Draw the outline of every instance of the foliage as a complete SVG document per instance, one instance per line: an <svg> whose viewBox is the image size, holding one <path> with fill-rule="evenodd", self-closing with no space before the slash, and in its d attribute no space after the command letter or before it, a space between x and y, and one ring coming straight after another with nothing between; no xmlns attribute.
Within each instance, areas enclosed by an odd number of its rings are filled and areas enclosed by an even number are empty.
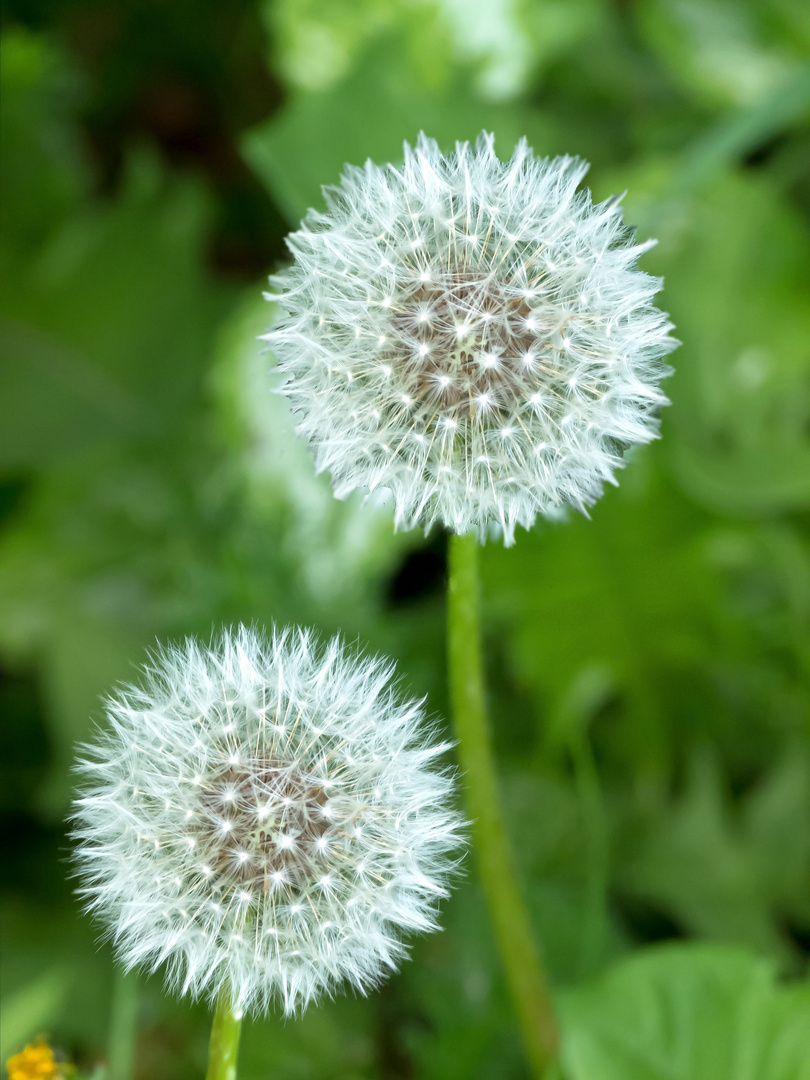
<svg viewBox="0 0 810 1080"><path fill-rule="evenodd" d="M810 1000L808 988L783 989L775 986L769 965L733 948L714 946L680 945L661 947L623 962L592 986L567 994L561 1002L566 1034L563 1058L572 1080L677 1080L692 1077L710 1077L714 1080L739 1080L746 1076L762 1080L798 1080L809 1075L810 1035L806 1021Z"/></svg>
<svg viewBox="0 0 810 1080"><path fill-rule="evenodd" d="M113 964L71 897L63 829L75 742L88 736L101 694L132 673L150 643L237 622L304 622L396 656L409 688L446 713L442 536L393 535L387 508L337 502L293 433L256 338L267 327L262 278L286 258L280 239L348 162L395 160L422 128L445 148L490 129L503 156L524 133L539 154L575 153L591 160L595 198L626 190L625 217L661 241L642 267L666 278L661 299L681 337L659 443L638 451L591 515L518 533L514 549L485 548L485 640L503 794L531 908L558 991L567 1080L793 1080L805 1068L810 904L810 330L806 300L810 192L807 187L810 21L799 0L665 0L633 5L602 0L497 2L257 0L188 6L9 0L0 67L3 150L0 453L0 651L4 721L0 805L14 871L5 895L3 1060L43 1032L88 1074L105 1058ZM295 1022L248 1024L242 1044L244 1078L519 1080L526 1072L472 864L468 880L444 910L445 933L414 945L414 960L377 996L337 999ZM208 1014L163 996L160 979L142 982L137 1074L176 1080L203 1072Z"/></svg>

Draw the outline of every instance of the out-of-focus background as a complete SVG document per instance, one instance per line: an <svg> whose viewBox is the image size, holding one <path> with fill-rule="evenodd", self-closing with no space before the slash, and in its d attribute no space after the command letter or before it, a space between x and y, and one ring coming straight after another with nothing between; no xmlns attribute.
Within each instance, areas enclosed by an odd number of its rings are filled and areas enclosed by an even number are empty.
<svg viewBox="0 0 810 1080"><path fill-rule="evenodd" d="M42 1033L88 1074L107 1054L112 1003L121 992L110 953L73 898L66 827L74 746L101 716L100 696L132 675L151 643L240 621L305 623L345 633L397 658L408 687L446 715L443 535L393 534L388 512L334 499L269 386L271 360L256 341L273 316L261 294L266 276L285 259L284 237L348 162L396 160L422 128L445 148L491 129L502 157L524 133L538 153L587 157L595 199L626 190L625 218L661 242L642 265L667 281L661 299L681 338L659 443L639 451L588 519L539 525L509 550L490 543L484 553L486 651L496 749L522 880L559 997L570 1072L577 1080L738 1080L721 1047L738 1047L752 1080L793 1080L788 1051L810 1006L806 985L810 947L810 232L810 6L792 0L6 0L2 42L2 400L0 404L0 642L2 730L0 800L5 857L2 1059ZM442 913L446 931L415 943L412 962L367 1000L347 995L284 1024L276 1018L248 1023L243 1038L243 1080L520 1080L528 1074L471 859L468 875ZM138 980L137 1080L183 1080L204 1072L209 1012L168 998L158 976ZM687 1065L678 1065L649 1011L660 991Z"/></svg>

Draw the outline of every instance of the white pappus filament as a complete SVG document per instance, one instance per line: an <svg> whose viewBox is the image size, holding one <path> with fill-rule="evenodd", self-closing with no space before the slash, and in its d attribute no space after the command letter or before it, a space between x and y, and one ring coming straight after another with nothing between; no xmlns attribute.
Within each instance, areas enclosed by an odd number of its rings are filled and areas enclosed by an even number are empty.
<svg viewBox="0 0 810 1080"><path fill-rule="evenodd" d="M288 241L294 262L271 280L279 317L267 335L300 433L314 449L318 471L329 470L338 498L356 489L391 491L397 528L439 521L458 533L475 529L482 540L494 525L511 545L517 524L529 528L538 514L556 516L569 504L584 511L613 479L628 447L657 437L659 408L667 402L657 383L670 371L661 359L676 346L666 315L651 304L661 282L634 268L637 258L650 244L637 244L622 220L617 198L594 206L587 191L577 191L588 165L575 158L538 159L523 139L507 162L496 158L492 136L482 133L474 147L462 142L447 157L423 134L400 165L347 167L338 186L324 189L327 213L311 212Z"/></svg>
<svg viewBox="0 0 810 1080"><path fill-rule="evenodd" d="M437 905L458 862L464 829L452 805L453 775L433 762L449 745L432 741L421 702L404 699L392 682L393 664L349 649L337 637L321 646L308 630L273 630L268 636L242 626L206 646L191 640L156 651L139 687L122 688L105 703L109 725L83 753L83 785L73 807L81 894L89 910L103 921L125 966L166 967L169 983L180 992L213 1000L226 989L239 1012L265 1011L275 999L291 1014L346 981L362 991L374 986L406 954L405 935L437 929Z"/></svg>

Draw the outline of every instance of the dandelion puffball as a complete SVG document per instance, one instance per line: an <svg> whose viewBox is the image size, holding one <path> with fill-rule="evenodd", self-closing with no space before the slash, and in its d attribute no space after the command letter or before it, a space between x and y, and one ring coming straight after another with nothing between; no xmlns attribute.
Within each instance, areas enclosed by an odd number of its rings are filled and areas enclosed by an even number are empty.
<svg viewBox="0 0 810 1080"><path fill-rule="evenodd" d="M432 764L449 744L430 742L421 702L403 699L392 682L393 664L348 650L337 637L323 647L305 630L274 630L269 637L243 627L205 647L192 640L154 653L141 687L124 688L106 702L109 726L86 751L80 766L85 781L73 809L82 896L106 926L126 967L166 965L171 986L194 997L229 995L237 1013L266 1010L275 999L291 1014L345 981L362 991L377 983L406 953L402 935L436 929L437 903L457 862L461 821L451 806L453 776Z"/></svg>
<svg viewBox="0 0 810 1080"><path fill-rule="evenodd" d="M598 498L629 446L656 438L658 409L667 401L656 384L670 371L661 360L675 345L666 316L650 303L661 282L632 267L649 244L635 244L615 198L594 206L587 191L576 192L588 164L574 158L537 159L523 139L507 163L495 157L492 135L482 134L473 148L463 142L444 157L435 142L421 134L414 150L406 143L404 165L347 167L337 187L324 189L327 213L311 212L287 242L295 261L271 280L280 314L266 339L275 354L299 432L315 450L317 469L331 472L336 495L342 498L355 489L391 491L397 527L428 526L437 519L459 534L474 528L482 540L493 523L511 545L517 523L529 529L538 514L556 516L568 503L582 510Z"/></svg>

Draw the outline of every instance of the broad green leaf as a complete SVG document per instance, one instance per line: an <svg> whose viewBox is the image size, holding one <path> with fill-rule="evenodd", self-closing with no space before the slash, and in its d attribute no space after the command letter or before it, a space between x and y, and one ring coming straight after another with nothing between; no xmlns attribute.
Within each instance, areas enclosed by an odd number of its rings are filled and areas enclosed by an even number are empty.
<svg viewBox="0 0 810 1080"><path fill-rule="evenodd" d="M589 986L560 995L559 1003L563 1034L562 1055L567 1080L806 1080L810 1075L810 985L778 986L770 964L731 946L672 945L652 949L625 960Z"/></svg>

